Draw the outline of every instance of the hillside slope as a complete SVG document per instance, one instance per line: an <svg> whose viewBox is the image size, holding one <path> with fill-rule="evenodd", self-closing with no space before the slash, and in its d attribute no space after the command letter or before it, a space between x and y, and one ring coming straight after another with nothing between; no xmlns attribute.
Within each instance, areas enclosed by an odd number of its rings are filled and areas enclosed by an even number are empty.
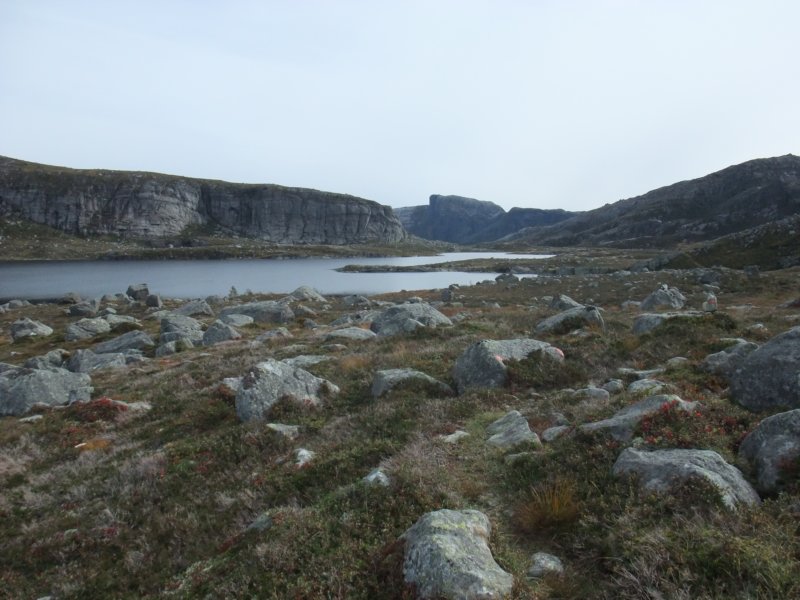
<svg viewBox="0 0 800 600"><path fill-rule="evenodd" d="M83 235L111 234L126 237L153 238L178 235L188 228L245 236L283 244L342 244L376 242L398 242L407 235L390 208L372 201L347 195L267 184L240 184L151 173L98 170L79 170L44 165L0 157L0 217L19 217L72 234Z"/></svg>

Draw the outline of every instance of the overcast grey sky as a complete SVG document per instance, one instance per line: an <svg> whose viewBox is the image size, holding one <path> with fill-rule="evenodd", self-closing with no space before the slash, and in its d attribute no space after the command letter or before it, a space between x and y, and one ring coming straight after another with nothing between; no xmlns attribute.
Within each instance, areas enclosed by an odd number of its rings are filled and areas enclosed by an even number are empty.
<svg viewBox="0 0 800 600"><path fill-rule="evenodd" d="M0 0L0 155L69 167L144 170L245 182L270 182L353 194L395 206L425 204L430 193L465 195L511 206L585 210L754 158L800 152L800 1L609 0L586 1L436 0L95 1Z"/></svg>

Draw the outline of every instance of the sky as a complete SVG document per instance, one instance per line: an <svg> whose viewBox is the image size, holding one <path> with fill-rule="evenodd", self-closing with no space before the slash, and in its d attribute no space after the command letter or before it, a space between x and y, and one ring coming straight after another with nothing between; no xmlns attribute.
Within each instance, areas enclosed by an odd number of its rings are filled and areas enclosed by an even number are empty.
<svg viewBox="0 0 800 600"><path fill-rule="evenodd" d="M352 194L396 207L426 204L430 194L456 194L495 202L507 209L513 206L586 210L755 158L800 153L800 2L717 0L292 0L162 1L0 0L0 155L67 167L139 170L252 183L275 183Z"/></svg>

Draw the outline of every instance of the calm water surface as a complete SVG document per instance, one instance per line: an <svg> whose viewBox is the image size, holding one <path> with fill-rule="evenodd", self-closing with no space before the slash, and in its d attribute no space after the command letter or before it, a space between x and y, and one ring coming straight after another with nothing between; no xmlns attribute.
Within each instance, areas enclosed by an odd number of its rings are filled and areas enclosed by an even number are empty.
<svg viewBox="0 0 800 600"><path fill-rule="evenodd" d="M224 260L158 261L102 261L90 262L40 261L28 263L0 263L0 298L18 298L35 299L59 297L68 291L76 291L86 298L124 292L131 283L147 283L151 291L166 297L197 298L214 294L225 295L233 285L240 292L289 293L301 285L310 285L324 294L374 294L404 290L416 290L446 287L451 284L467 285L495 277L496 273L439 272L427 273L341 273L334 270L349 264L410 266L479 258L545 258L547 255L527 255L485 252L449 253L433 256L362 258L335 258Z"/></svg>

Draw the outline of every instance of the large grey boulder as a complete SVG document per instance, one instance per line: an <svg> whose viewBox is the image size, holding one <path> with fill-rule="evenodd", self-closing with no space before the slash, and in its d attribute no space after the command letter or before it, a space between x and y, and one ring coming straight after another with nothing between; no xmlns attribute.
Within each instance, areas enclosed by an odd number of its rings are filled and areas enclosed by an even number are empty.
<svg viewBox="0 0 800 600"><path fill-rule="evenodd" d="M250 325L255 322L252 317L246 315L238 314L232 313L234 314L227 314L220 317L221 321L226 324L235 327L242 327Z"/></svg>
<svg viewBox="0 0 800 600"><path fill-rule="evenodd" d="M371 391L372 397L377 398L387 393L396 388L414 382L420 382L429 386L438 392L445 395L452 395L453 391L448 385L420 371L409 369L388 369L377 371L374 376Z"/></svg>
<svg viewBox="0 0 800 600"><path fill-rule="evenodd" d="M113 331L122 326L139 328L142 324L135 318L128 315L121 315L110 313L102 316L103 319L108 323Z"/></svg>
<svg viewBox="0 0 800 600"><path fill-rule="evenodd" d="M586 325L595 325L605 332L605 324L599 309L594 306L578 306L549 317L538 323L535 328L535 333L543 333L561 329L566 327L577 328Z"/></svg>
<svg viewBox="0 0 800 600"><path fill-rule="evenodd" d="M101 317L85 318L69 325L65 331L65 341L74 341L91 338L111 331L111 327L107 320Z"/></svg>
<svg viewBox="0 0 800 600"><path fill-rule="evenodd" d="M537 434L530 429L527 419L518 412L520 411L513 410L491 424L487 428L487 432L490 436L486 443L502 449L510 449L525 444L538 447L542 445Z"/></svg>
<svg viewBox="0 0 800 600"><path fill-rule="evenodd" d="M88 349L82 349L74 352L67 362L67 370L79 373L89 373L99 369L124 367L127 363L125 353L115 353L97 354Z"/></svg>
<svg viewBox="0 0 800 600"><path fill-rule="evenodd" d="M82 301L72 305L68 309L68 313L70 316L91 317L96 316L101 304L97 299L90 300Z"/></svg>
<svg viewBox="0 0 800 600"><path fill-rule="evenodd" d="M574 308L580 308L585 306L574 300L568 296L563 294L556 294L549 303L550 308L561 311L565 311Z"/></svg>
<svg viewBox="0 0 800 600"><path fill-rule="evenodd" d="M9 330L13 341L16 342L22 339L30 337L45 337L53 334L53 329L43 323L31 319L27 317L24 317L15 321L10 325Z"/></svg>
<svg viewBox="0 0 800 600"><path fill-rule="evenodd" d="M128 350L138 350L143 351L156 345L153 340L147 333L140 331L131 331L107 341L93 345L93 351L97 354L104 354L109 353L124 352Z"/></svg>
<svg viewBox="0 0 800 600"><path fill-rule="evenodd" d="M163 344L174 341L188 340L194 345L199 345L203 343L203 336L202 323L189 316L173 313L169 313L162 317L160 324L160 329L159 342Z"/></svg>
<svg viewBox="0 0 800 600"><path fill-rule="evenodd" d="M322 303L327 302L326 298L313 288L305 285L298 287L289 295L296 300L318 302Z"/></svg>
<svg viewBox="0 0 800 600"><path fill-rule="evenodd" d="M220 311L220 317L230 314L243 314L251 317L257 322L269 322L284 323L292 320L295 316L291 308L287 305L283 303L272 301L260 301L227 307Z"/></svg>
<svg viewBox="0 0 800 600"><path fill-rule="evenodd" d="M632 439L634 430L643 418L654 415L666 407L673 406L678 409L687 412L691 412L700 406L698 402L686 402L676 395L654 395L624 408L609 418L601 421L581 425L579 430L589 433L595 432L606 433L618 441L627 442Z"/></svg>
<svg viewBox="0 0 800 600"><path fill-rule="evenodd" d="M662 284L660 288L649 295L640 305L640 309L647 311L660 308L679 309L683 308L687 298L676 288L667 286L666 284Z"/></svg>
<svg viewBox="0 0 800 600"><path fill-rule="evenodd" d="M424 514L401 538L405 545L403 566L404 582L414 586L418 598L455 600L474 599L502 599L512 591L514 577L505 571L495 562L488 544L491 531L490 521L483 513L473 510L456 511L444 509Z"/></svg>
<svg viewBox="0 0 800 600"><path fill-rule="evenodd" d="M132 284L127 288L126 295L134 300L144 302L150 294L148 286L146 283L141 283L139 284Z"/></svg>
<svg viewBox="0 0 800 600"><path fill-rule="evenodd" d="M24 364L26 368L33 369L38 369L51 370L64 368L63 367L65 359L70 355L68 351L61 349L56 349L46 353L45 355L33 357L27 360Z"/></svg>
<svg viewBox="0 0 800 600"><path fill-rule="evenodd" d="M742 339L738 339L732 345L719 352L710 354L706 357L700 366L704 370L710 373L726 377L730 377L742 363L749 354L758 348L757 344Z"/></svg>
<svg viewBox="0 0 800 600"><path fill-rule="evenodd" d="M230 325L226 324L219 320L217 320L208 327L202 337L202 345L207 346L227 341L238 339L242 337L240 332Z"/></svg>
<svg viewBox="0 0 800 600"><path fill-rule="evenodd" d="M256 365L243 379L237 391L235 402L237 414L242 421L248 421L252 419L263 419L275 403L285 398L304 405L318 405L322 403L324 395L337 395L340 389L329 381L319 378L304 370L273 359L269 359Z"/></svg>
<svg viewBox="0 0 800 600"><path fill-rule="evenodd" d="M484 340L471 345L457 360L453 369L453 377L456 382L459 393L463 393L470 388L502 387L507 381L507 367L504 363L508 360L521 360L538 353L541 360L550 360L563 363L563 353L548 343L533 339L523 338L507 340Z"/></svg>
<svg viewBox="0 0 800 600"><path fill-rule="evenodd" d="M413 331L419 327L426 327L451 326L452 321L429 304L422 302L416 303L407 303L391 307L377 314L371 324L371 329L380 336L390 336Z"/></svg>
<svg viewBox="0 0 800 600"><path fill-rule="evenodd" d="M72 373L65 370L36 370L21 369L0 375L0 416L9 415L19 416L26 413L36 404L54 406L89 401L92 393L91 379L88 375Z"/></svg>
<svg viewBox="0 0 800 600"><path fill-rule="evenodd" d="M777 407L800 408L800 327L795 327L773 338L747 356L729 378L731 395L734 400L749 410L759 411Z"/></svg>
<svg viewBox="0 0 800 600"><path fill-rule="evenodd" d="M360 341L372 340L376 338L377 334L370 330L357 327L345 327L347 328L336 329L325 334L325 340L340 339L346 339Z"/></svg>
<svg viewBox="0 0 800 600"><path fill-rule="evenodd" d="M705 313L697 311L688 311L677 313L672 312L662 313L648 313L637 316L634 321L632 330L635 335L642 335L652 331L664 323L668 321L679 319L684 320L701 318L705 317Z"/></svg>
<svg viewBox="0 0 800 600"><path fill-rule="evenodd" d="M192 300L173 311L173 312L180 315L190 316L199 315L214 316L214 312L210 305L204 300Z"/></svg>
<svg viewBox="0 0 800 600"><path fill-rule="evenodd" d="M614 476L634 476L638 479L640 487L646 491L661 494L669 494L680 484L694 478L704 480L712 485L718 490L723 503L728 509L736 509L739 504L752 505L759 503L760 499L757 493L743 477L740 471L728 463L716 452L706 450L680 449L642 451L632 448L627 448L619 456L612 469Z"/></svg>
<svg viewBox="0 0 800 600"><path fill-rule="evenodd" d="M795 409L765 418L743 441L739 450L739 457L747 462L755 469L758 489L763 492L772 493L780 491L789 476L797 477L797 472L786 468L796 464L800 456L800 409Z"/></svg>

